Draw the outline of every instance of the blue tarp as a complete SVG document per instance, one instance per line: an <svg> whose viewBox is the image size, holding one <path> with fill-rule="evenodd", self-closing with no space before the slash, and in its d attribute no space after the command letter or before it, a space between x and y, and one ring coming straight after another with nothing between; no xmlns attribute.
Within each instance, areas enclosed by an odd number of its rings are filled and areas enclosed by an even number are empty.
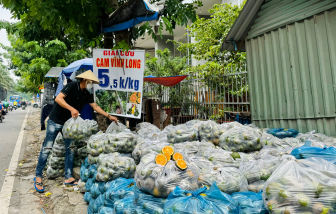
<svg viewBox="0 0 336 214"><path fill-rule="evenodd" d="M154 15L142 17L137 17L135 18L122 23L118 24L108 27L103 28L103 31L106 33L119 31L128 29L129 28L133 27L138 24L142 22L156 20L159 18L159 15L157 11Z"/></svg>

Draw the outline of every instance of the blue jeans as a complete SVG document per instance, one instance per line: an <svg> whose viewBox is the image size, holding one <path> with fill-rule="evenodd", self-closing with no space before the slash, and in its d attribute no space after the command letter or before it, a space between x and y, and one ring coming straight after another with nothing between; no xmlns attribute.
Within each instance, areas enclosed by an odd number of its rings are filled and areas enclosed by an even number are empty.
<svg viewBox="0 0 336 214"><path fill-rule="evenodd" d="M48 157L51 151L55 140L59 132L62 132L63 125L58 124L49 119L47 125L48 123L47 128L46 137L44 140L40 153L37 166L36 169L36 177L41 177L42 179L43 170L46 165ZM73 171L73 161L75 152L75 148L76 148L74 143L73 140L69 139L64 139L66 149L65 156L65 179L68 179L72 177Z"/></svg>

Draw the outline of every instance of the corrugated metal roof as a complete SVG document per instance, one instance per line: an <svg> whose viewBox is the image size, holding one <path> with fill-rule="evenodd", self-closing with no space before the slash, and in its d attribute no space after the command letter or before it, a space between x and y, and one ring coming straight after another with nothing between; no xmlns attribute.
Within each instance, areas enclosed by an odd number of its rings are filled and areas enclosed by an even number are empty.
<svg viewBox="0 0 336 214"><path fill-rule="evenodd" d="M257 16L257 14L264 0L248 0L245 5L231 29L225 39L222 45L222 50L226 50L233 51L237 48L242 51L245 51L245 46L244 41L248 31L253 23ZM234 40L235 44L231 42Z"/></svg>

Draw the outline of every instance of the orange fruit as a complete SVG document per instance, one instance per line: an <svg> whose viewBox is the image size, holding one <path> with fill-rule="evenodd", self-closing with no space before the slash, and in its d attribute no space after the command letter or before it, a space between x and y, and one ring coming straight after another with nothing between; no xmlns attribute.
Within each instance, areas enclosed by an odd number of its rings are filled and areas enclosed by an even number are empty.
<svg viewBox="0 0 336 214"><path fill-rule="evenodd" d="M160 165L165 166L168 161L167 162L167 157L163 154L160 154L156 155L155 159L155 163Z"/></svg>
<svg viewBox="0 0 336 214"><path fill-rule="evenodd" d="M183 159L183 155L180 153L174 153L173 156L173 160L176 161L181 159L182 161Z"/></svg>
<svg viewBox="0 0 336 214"><path fill-rule="evenodd" d="M170 155L173 155L174 153L174 151L173 147L169 146L164 146L166 147L163 147L161 151L162 153L166 153Z"/></svg>
<svg viewBox="0 0 336 214"><path fill-rule="evenodd" d="M176 161L176 166L181 170L183 170L187 169L187 165L185 161L181 159L180 159Z"/></svg>

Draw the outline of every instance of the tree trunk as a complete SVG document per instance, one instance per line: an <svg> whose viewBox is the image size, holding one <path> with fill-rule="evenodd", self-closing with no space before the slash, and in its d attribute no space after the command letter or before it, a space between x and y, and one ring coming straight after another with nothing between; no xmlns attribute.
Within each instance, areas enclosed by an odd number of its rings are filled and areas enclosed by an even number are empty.
<svg viewBox="0 0 336 214"><path fill-rule="evenodd" d="M118 44L118 43L123 41L129 45L130 43L130 30L129 32L127 28L126 30L115 32L115 41L117 46Z"/></svg>

